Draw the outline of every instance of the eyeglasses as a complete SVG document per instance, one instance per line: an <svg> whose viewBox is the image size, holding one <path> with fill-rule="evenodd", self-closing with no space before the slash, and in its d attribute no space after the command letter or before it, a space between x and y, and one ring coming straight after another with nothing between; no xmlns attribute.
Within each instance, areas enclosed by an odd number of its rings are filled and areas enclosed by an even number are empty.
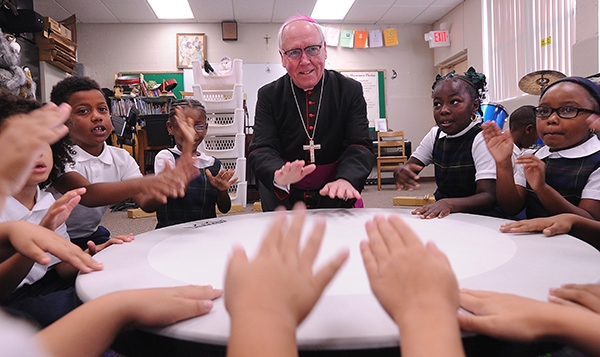
<svg viewBox="0 0 600 357"><path fill-rule="evenodd" d="M537 106L534 110L536 117L542 119L546 119L550 117L555 111L559 117L565 119L570 119L574 118L578 116L580 111L581 112L596 114L600 114L600 112L584 108L582 108L567 106L556 108L552 108L544 106Z"/></svg>
<svg viewBox="0 0 600 357"><path fill-rule="evenodd" d="M208 123L204 123L206 124L195 124L194 126L194 130L197 132L201 132L206 131L208 127Z"/></svg>
<svg viewBox="0 0 600 357"><path fill-rule="evenodd" d="M307 56L312 57L318 56L322 47L322 43L318 45L313 45L303 48L305 49L296 48L281 52L285 55L290 59L292 60L296 60L300 58L301 57L303 52L307 54Z"/></svg>

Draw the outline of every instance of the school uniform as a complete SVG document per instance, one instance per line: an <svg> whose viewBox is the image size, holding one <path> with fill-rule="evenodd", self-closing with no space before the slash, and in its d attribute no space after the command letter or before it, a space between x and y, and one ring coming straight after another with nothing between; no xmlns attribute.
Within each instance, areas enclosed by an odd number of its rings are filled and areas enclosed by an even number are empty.
<svg viewBox="0 0 600 357"><path fill-rule="evenodd" d="M173 198L169 197L166 204L162 205L157 211L157 224L156 228L160 228L181 223L216 217L216 206L218 195L218 191L215 187L211 185L205 172L205 169L209 169L212 175L215 177L222 168L221 162L217 159L197 151L197 155L194 159L192 164L199 169L199 175L187 184L185 197ZM162 150L155 156L155 173L160 173L165 169L167 161L172 169L175 165L176 161L182 153L176 146L174 148Z"/></svg>
<svg viewBox="0 0 600 357"><path fill-rule="evenodd" d="M412 155L426 166L431 164L435 165L434 169L437 187L435 194L436 201L445 198L466 197L474 195L476 191L476 182L485 179L496 179L496 170L495 161L488 150L481 131L480 122L473 122L459 133L452 135L448 135L435 125L423 139Z"/></svg>
<svg viewBox="0 0 600 357"><path fill-rule="evenodd" d="M74 279L64 280L55 272L54 266L62 260L50 254L51 261L45 265L34 263L31 269L12 294L2 301L2 305L14 313L34 320L42 326L46 326L55 321L76 307L78 303L74 291ZM39 224L48 211L50 207L55 201L54 197L49 193L37 188L35 206L30 210L13 197L7 197L4 210L0 214L0 222L15 221L21 220L35 224ZM64 222L54 231L68 240L67 228Z"/></svg>
<svg viewBox="0 0 600 357"><path fill-rule="evenodd" d="M546 183L553 188L572 204L578 206L582 199L600 200L600 141L594 134L585 142L575 147L551 152L549 146L542 146L534 155L546 163L545 176ZM514 176L515 184L526 188L526 208L527 218L545 217L550 215L541 203L537 195L527 183L522 165L517 165Z"/></svg>
<svg viewBox="0 0 600 357"><path fill-rule="evenodd" d="M99 156L93 156L85 151L77 145L72 146L77 154L73 157L75 164L69 165L65 168L65 172L69 172L73 171L77 172L87 179L90 183L113 182L117 182L129 179L142 177L139 167L135 161L127 151L118 147L110 146L105 143L102 152ZM93 240L97 245L106 242L110 237L110 232L103 227L99 225L103 216L110 206L89 207L79 204L75 208L67 220L66 223L70 240L84 249L88 240Z"/></svg>

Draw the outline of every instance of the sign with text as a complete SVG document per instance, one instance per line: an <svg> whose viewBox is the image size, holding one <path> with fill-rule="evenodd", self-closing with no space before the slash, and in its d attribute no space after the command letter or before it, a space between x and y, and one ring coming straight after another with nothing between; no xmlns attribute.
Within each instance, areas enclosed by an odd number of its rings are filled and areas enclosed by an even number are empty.
<svg viewBox="0 0 600 357"><path fill-rule="evenodd" d="M429 42L429 46L430 48L450 46L450 39L448 31L430 31L424 35L424 39Z"/></svg>

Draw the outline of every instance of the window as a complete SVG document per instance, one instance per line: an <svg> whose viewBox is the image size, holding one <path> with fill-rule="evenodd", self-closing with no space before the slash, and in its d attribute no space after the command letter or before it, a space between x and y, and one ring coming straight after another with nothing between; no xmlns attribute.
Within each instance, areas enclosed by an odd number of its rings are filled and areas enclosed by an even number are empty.
<svg viewBox="0 0 600 357"><path fill-rule="evenodd" d="M529 73L540 70L555 70L570 76L572 46L575 40L575 0L483 0L483 26L484 72L488 78L489 101L496 102L524 95L518 86L519 79Z"/></svg>

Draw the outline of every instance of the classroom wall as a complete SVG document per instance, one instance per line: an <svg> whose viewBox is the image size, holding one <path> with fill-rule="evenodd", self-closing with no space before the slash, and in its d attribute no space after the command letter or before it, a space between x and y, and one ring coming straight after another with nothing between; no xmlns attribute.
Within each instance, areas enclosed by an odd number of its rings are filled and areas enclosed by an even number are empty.
<svg viewBox="0 0 600 357"><path fill-rule="evenodd" d="M95 78L102 86L112 88L114 75L119 72L142 71L177 71L175 54L176 50L175 39L176 33L205 33L207 37L207 59L212 63L218 62L223 55L243 59L244 63L269 63L273 66L281 66L277 46L278 24L247 24L239 23L238 28L238 41L221 41L221 24L78 24L78 61L83 64L84 74ZM433 65L433 50L423 38L424 33L431 31L431 25L388 25L397 28L399 42L398 46L367 49L353 49L329 46L326 68L342 70L386 70L386 87L388 127L392 129L402 129L415 147L433 124L431 109L431 85L438 71ZM349 25L339 26L345 29L365 29L384 28L385 26ZM267 34L270 38L268 48L264 38ZM398 75L392 80L393 70Z"/></svg>
<svg viewBox="0 0 600 357"><path fill-rule="evenodd" d="M483 60L482 19L482 9L480 0L466 0L460 4L450 12L434 24L434 29L439 30L442 24L446 26L450 36L450 47L440 47L434 49L434 65L440 66L466 51L468 58L468 64L480 71L483 67Z"/></svg>

